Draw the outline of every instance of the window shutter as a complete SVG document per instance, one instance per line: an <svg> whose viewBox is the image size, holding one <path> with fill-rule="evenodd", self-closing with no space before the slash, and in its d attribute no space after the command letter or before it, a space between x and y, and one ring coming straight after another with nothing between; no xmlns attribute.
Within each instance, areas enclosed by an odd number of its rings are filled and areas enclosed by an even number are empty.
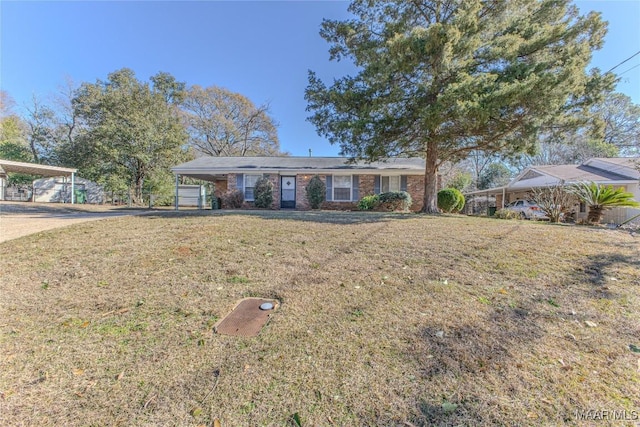
<svg viewBox="0 0 640 427"><path fill-rule="evenodd" d="M357 175L353 175L352 178L352 200L355 201L359 200L359 176Z"/></svg>
<svg viewBox="0 0 640 427"><path fill-rule="evenodd" d="M332 201L332 193L333 195L332 188L332 177L331 175L327 175L326 178L326 200L328 201Z"/></svg>
<svg viewBox="0 0 640 427"><path fill-rule="evenodd" d="M400 180L400 191L407 191L407 175L401 175Z"/></svg>
<svg viewBox="0 0 640 427"><path fill-rule="evenodd" d="M381 192L381 176L379 175L375 175L374 178L374 194L380 194Z"/></svg>
<svg viewBox="0 0 640 427"><path fill-rule="evenodd" d="M236 177L236 188L242 191L244 191L244 178L243 174L237 174Z"/></svg>

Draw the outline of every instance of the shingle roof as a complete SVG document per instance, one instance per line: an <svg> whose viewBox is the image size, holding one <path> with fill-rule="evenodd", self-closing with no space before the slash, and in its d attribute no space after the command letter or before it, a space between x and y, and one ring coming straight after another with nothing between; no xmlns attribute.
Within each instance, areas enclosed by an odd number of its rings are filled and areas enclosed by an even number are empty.
<svg viewBox="0 0 640 427"><path fill-rule="evenodd" d="M183 175L198 174L215 174L241 172L275 172L279 171L308 173L319 172L342 171L360 172L369 171L392 171L411 174L424 173L425 163L424 159L418 158L394 158L384 161L367 163L362 161L349 163L347 158L341 157L286 157L202 157L186 163L178 165L172 168L172 172Z"/></svg>
<svg viewBox="0 0 640 427"><path fill-rule="evenodd" d="M626 167L635 168L638 164L640 162L640 158L636 157L614 157L610 158L591 158L584 163L588 164L595 161L599 161L604 162Z"/></svg>
<svg viewBox="0 0 640 427"><path fill-rule="evenodd" d="M582 164L583 165L605 170L626 176L631 178L638 179L640 178L640 158L638 157L633 158L625 157L619 157L617 158L592 158Z"/></svg>
<svg viewBox="0 0 640 427"><path fill-rule="evenodd" d="M592 158L580 165L545 165L528 167L525 171L506 186L471 192L467 194L498 194L504 191L513 191L564 184L570 184L582 181L591 181L601 184L620 184L637 182L640 177L640 173L636 168L640 158Z"/></svg>
<svg viewBox="0 0 640 427"><path fill-rule="evenodd" d="M598 182L601 181L618 181L631 179L631 177L585 165L551 165L547 166L535 166L531 169L553 176L567 182L590 181Z"/></svg>

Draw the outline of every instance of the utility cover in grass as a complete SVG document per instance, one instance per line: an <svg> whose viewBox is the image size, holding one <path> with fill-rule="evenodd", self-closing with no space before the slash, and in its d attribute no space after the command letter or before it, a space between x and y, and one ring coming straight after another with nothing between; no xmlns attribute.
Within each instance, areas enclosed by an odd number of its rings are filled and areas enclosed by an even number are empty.
<svg viewBox="0 0 640 427"><path fill-rule="evenodd" d="M271 315L278 307L278 301L259 298L247 298L240 300L233 310L225 317L214 326L214 330L219 334L235 336L253 337L258 335L261 329L266 323ZM263 304L263 308L268 308L271 303L271 309L260 309Z"/></svg>

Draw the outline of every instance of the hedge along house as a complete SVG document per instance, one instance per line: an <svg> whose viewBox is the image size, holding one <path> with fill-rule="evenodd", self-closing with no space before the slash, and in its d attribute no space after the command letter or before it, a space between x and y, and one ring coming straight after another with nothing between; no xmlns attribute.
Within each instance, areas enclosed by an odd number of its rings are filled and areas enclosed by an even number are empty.
<svg viewBox="0 0 640 427"><path fill-rule="evenodd" d="M306 187L313 176L317 174L326 185L326 199L322 209L355 210L358 201L364 196L391 191L407 191L412 197L411 210L417 211L422 208L424 193L424 180L425 160L418 158L394 158L379 162L349 162L347 158L337 157L203 157L177 166L172 169L176 177L176 200L179 199L178 186L180 176L214 182L214 195L221 198L226 192L238 189L244 194L244 208L253 208L253 191L256 181L262 177L267 177L274 186L272 209L291 209L306 210L311 208L306 196ZM175 209L179 209L176 201Z"/></svg>
<svg viewBox="0 0 640 427"><path fill-rule="evenodd" d="M11 198L7 187L8 173L17 173L29 175L35 175L49 177L58 177L68 183L70 190L70 195L69 200L71 204L75 203L75 182L77 169L43 165L37 164L13 161L0 159L0 200L5 200Z"/></svg>
<svg viewBox="0 0 640 427"><path fill-rule="evenodd" d="M636 201L640 201L640 158L592 158L579 165L555 165L533 166L528 167L505 186L471 192L465 195L470 196L482 196L495 197L497 209L503 208L508 204L517 200L529 199L532 190L546 187L565 186L580 182L593 182L600 185L620 187L633 194ZM614 208L605 212L602 222L619 224L639 214L640 209L628 208ZM586 219L588 212L588 207L575 200L576 219Z"/></svg>

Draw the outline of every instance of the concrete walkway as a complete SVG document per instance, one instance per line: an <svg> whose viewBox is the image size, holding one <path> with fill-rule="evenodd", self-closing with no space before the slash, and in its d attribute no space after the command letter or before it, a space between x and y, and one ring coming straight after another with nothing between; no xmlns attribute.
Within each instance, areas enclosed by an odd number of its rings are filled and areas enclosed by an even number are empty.
<svg viewBox="0 0 640 427"><path fill-rule="evenodd" d="M58 228L78 223L118 217L143 214L148 211L142 210L121 209L121 207L80 205L56 204L21 202L8 202L2 201L0 205L0 243L42 231Z"/></svg>

